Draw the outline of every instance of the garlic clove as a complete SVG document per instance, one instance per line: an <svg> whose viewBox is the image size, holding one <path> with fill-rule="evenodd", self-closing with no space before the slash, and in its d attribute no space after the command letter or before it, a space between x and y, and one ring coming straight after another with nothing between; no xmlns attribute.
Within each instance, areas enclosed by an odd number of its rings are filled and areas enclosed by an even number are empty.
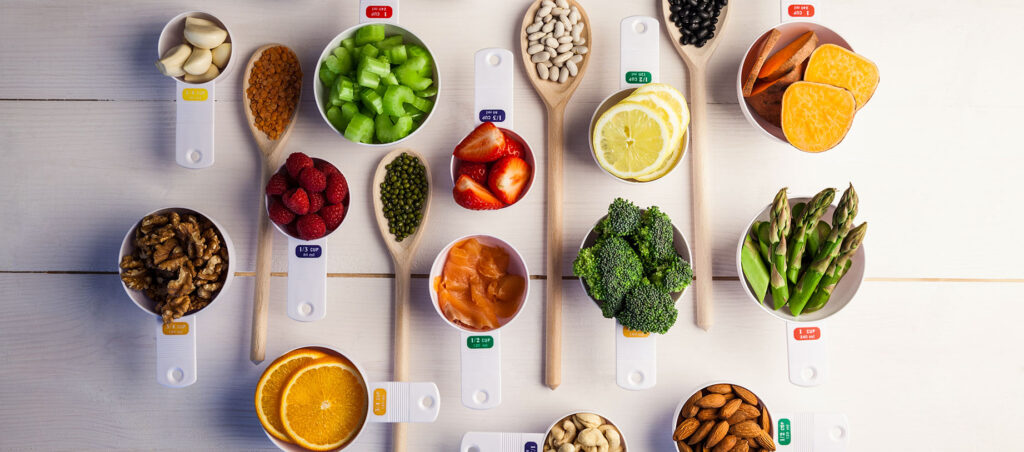
<svg viewBox="0 0 1024 452"><path fill-rule="evenodd" d="M226 42L212 49L212 63L222 70L225 67L227 63L231 53L231 44Z"/></svg>
<svg viewBox="0 0 1024 452"><path fill-rule="evenodd" d="M185 22L186 26L190 25L202 25L218 27L217 23L210 20L197 17L191 17L186 17Z"/></svg>
<svg viewBox="0 0 1024 452"><path fill-rule="evenodd" d="M208 70L204 74L198 75L194 75L186 73L184 76L184 80L189 83L204 83L209 81L217 77L220 73L217 66L210 64Z"/></svg>
<svg viewBox="0 0 1024 452"><path fill-rule="evenodd" d="M186 44L181 44L172 48L165 52L161 59L156 62L156 66L162 74L173 77L178 77L186 74L182 66L191 54L192 50L190 46Z"/></svg>
<svg viewBox="0 0 1024 452"><path fill-rule="evenodd" d="M187 74L195 75L196 76L203 75L208 72L209 68L212 64L212 52L209 50L201 48L194 48L182 67Z"/></svg>
<svg viewBox="0 0 1024 452"><path fill-rule="evenodd" d="M222 44L227 39L227 32L211 22L195 18L187 18L184 30L184 38L194 46L204 49L212 49ZM200 21L207 22L202 24Z"/></svg>

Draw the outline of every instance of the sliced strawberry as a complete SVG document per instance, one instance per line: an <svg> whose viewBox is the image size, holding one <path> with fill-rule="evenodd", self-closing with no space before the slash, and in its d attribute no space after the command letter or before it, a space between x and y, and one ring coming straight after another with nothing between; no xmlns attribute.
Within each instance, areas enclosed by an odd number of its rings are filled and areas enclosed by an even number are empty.
<svg viewBox="0 0 1024 452"><path fill-rule="evenodd" d="M476 128L455 147L454 156L464 161L485 163L497 160L505 153L505 136L493 123L485 122Z"/></svg>
<svg viewBox="0 0 1024 452"><path fill-rule="evenodd" d="M475 181L481 184L486 184L488 176L488 164L471 162L460 162L460 163L456 172L456 178L462 175L466 175Z"/></svg>
<svg viewBox="0 0 1024 452"><path fill-rule="evenodd" d="M456 182L453 191L453 195L456 203L465 208L473 210L493 210L506 207L501 201L488 191L484 185L478 183L466 175L461 175Z"/></svg>
<svg viewBox="0 0 1024 452"><path fill-rule="evenodd" d="M532 170L527 162L521 158L509 156L503 158L494 164L489 177L488 185L492 193L499 199L507 204L511 204L515 203L532 175Z"/></svg>
<svg viewBox="0 0 1024 452"><path fill-rule="evenodd" d="M511 156L520 158L524 158L524 148L522 144L512 136L508 134L503 132L505 139L505 150L503 154L505 156Z"/></svg>

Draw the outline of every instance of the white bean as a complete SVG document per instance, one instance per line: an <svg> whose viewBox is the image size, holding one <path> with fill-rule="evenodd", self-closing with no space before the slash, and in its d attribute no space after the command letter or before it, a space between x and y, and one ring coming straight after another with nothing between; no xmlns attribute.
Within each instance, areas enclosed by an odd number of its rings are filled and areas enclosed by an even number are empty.
<svg viewBox="0 0 1024 452"><path fill-rule="evenodd" d="M563 43L565 44L560 44L556 49L556 50L559 54L564 53L569 51L574 47L572 43Z"/></svg>
<svg viewBox="0 0 1024 452"><path fill-rule="evenodd" d="M556 50L556 48L550 47L545 47L545 49L544 50L551 55L557 55L558 53Z"/></svg>
<svg viewBox="0 0 1024 452"><path fill-rule="evenodd" d="M558 62L554 63L554 66L561 68L564 66L564 62Z"/></svg>
<svg viewBox="0 0 1024 452"><path fill-rule="evenodd" d="M552 37L548 37L544 42L545 45L549 47L558 47L559 45L558 41Z"/></svg>
<svg viewBox="0 0 1024 452"><path fill-rule="evenodd" d="M536 15L542 17L547 16L552 13L553 8L550 6L544 6L539 10L537 11Z"/></svg>
<svg viewBox="0 0 1024 452"><path fill-rule="evenodd" d="M575 13L579 14L579 10L578 10L577 6L573 5L569 7L571 13Z"/></svg>
<svg viewBox="0 0 1024 452"><path fill-rule="evenodd" d="M574 22L572 23L577 23L581 18L581 16L579 12L574 9L574 10L570 12L569 17L570 21Z"/></svg>
<svg viewBox="0 0 1024 452"><path fill-rule="evenodd" d="M545 23L541 29L542 32L547 33L552 31L554 27L554 23L551 22Z"/></svg>
<svg viewBox="0 0 1024 452"><path fill-rule="evenodd" d="M568 1L566 0L556 0L555 3L558 7L563 8L568 8L569 6Z"/></svg>
<svg viewBox="0 0 1024 452"><path fill-rule="evenodd" d="M585 23L583 22L578 22L573 26L572 33L581 33L583 32L585 27Z"/></svg>
<svg viewBox="0 0 1024 452"><path fill-rule="evenodd" d="M562 69L559 74L558 81L559 83L563 83L567 81L569 75L569 71Z"/></svg>
<svg viewBox="0 0 1024 452"><path fill-rule="evenodd" d="M574 25L572 21L571 21L566 17L563 16L559 21L561 22L566 29L572 29Z"/></svg>
<svg viewBox="0 0 1024 452"><path fill-rule="evenodd" d="M542 6L549 6L553 7L557 5L556 4L554 1L550 0L543 0L541 3Z"/></svg>
<svg viewBox="0 0 1024 452"><path fill-rule="evenodd" d="M571 58L570 60L565 63L565 66L568 70L570 75L572 76L576 76L578 72L578 68L575 62L573 62Z"/></svg>
<svg viewBox="0 0 1024 452"><path fill-rule="evenodd" d="M548 79L551 81L557 81L559 76L559 70L557 67L553 67L549 69L549 75Z"/></svg>
<svg viewBox="0 0 1024 452"><path fill-rule="evenodd" d="M570 58L569 61L574 63L578 63L582 62L583 58L583 56L577 54Z"/></svg>
<svg viewBox="0 0 1024 452"><path fill-rule="evenodd" d="M560 37L564 34L565 30L564 24L561 22L556 22L553 29L554 35L556 37Z"/></svg>
<svg viewBox="0 0 1024 452"><path fill-rule="evenodd" d="M542 25L543 27L543 22L539 21L537 21L527 27L526 30L527 34L536 32L541 29Z"/></svg>
<svg viewBox="0 0 1024 452"><path fill-rule="evenodd" d="M545 32L538 31L530 34L527 37L529 41L536 41L543 37L545 34Z"/></svg>
<svg viewBox="0 0 1024 452"><path fill-rule="evenodd" d="M581 37L577 39L574 39L573 43L578 46L582 46L582 45L586 44L586 38L582 37Z"/></svg>
<svg viewBox="0 0 1024 452"><path fill-rule="evenodd" d="M549 75L549 71L547 66L542 63L537 63L536 67L538 76L541 79L547 79Z"/></svg>
<svg viewBox="0 0 1024 452"><path fill-rule="evenodd" d="M549 59L549 61L545 61L540 63L541 65L542 63L545 67L550 68L554 65L553 64Z"/></svg>
<svg viewBox="0 0 1024 452"><path fill-rule="evenodd" d="M573 48L574 52L579 55L584 55L589 51L588 47L584 46L577 46Z"/></svg>
<svg viewBox="0 0 1024 452"><path fill-rule="evenodd" d="M531 61L535 63L546 61L550 59L551 55L546 51L542 51L532 55Z"/></svg>
<svg viewBox="0 0 1024 452"><path fill-rule="evenodd" d="M527 52L530 55L532 55L544 50L544 45L540 44L536 44L534 45L530 45L530 47L528 47Z"/></svg>
<svg viewBox="0 0 1024 452"><path fill-rule="evenodd" d="M564 35L556 39L561 44L568 43L573 41L573 37L568 35Z"/></svg>
<svg viewBox="0 0 1024 452"><path fill-rule="evenodd" d="M568 10L563 8L559 8L557 7L552 9L548 12L554 16L562 15L564 14L568 14Z"/></svg>
<svg viewBox="0 0 1024 452"><path fill-rule="evenodd" d="M558 54L552 61L557 65L563 63L573 56L573 52L566 51L566 52Z"/></svg>
<svg viewBox="0 0 1024 452"><path fill-rule="evenodd" d="M545 17L544 16L542 21L546 24L552 21L554 17L549 15Z"/></svg>

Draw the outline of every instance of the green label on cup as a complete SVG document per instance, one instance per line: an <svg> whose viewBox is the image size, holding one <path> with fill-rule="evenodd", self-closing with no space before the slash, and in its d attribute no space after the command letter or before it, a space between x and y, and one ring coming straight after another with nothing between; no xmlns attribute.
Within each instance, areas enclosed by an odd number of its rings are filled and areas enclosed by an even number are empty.
<svg viewBox="0 0 1024 452"><path fill-rule="evenodd" d="M628 71L625 75L625 79L626 83L635 84L646 84L652 82L652 76L650 72L644 71Z"/></svg>
<svg viewBox="0 0 1024 452"><path fill-rule="evenodd" d="M782 418L778 420L777 440L780 445L789 445L791 442L791 424L790 419Z"/></svg>
<svg viewBox="0 0 1024 452"><path fill-rule="evenodd" d="M492 336L469 336L467 339L467 347L471 349L488 349L494 347L494 340Z"/></svg>

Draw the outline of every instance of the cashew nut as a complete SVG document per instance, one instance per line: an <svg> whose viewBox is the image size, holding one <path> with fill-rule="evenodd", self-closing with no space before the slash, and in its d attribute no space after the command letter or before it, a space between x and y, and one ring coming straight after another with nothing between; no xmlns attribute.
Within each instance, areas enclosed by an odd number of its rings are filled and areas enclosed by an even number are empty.
<svg viewBox="0 0 1024 452"><path fill-rule="evenodd" d="M220 72L216 66L211 64L205 74L197 75L193 75L186 72L184 76L184 81L191 83L204 83L209 81L217 77Z"/></svg>
<svg viewBox="0 0 1024 452"><path fill-rule="evenodd" d="M188 17L185 22L184 35L186 40L196 47L209 50L221 45L227 39L227 32L211 21L194 17Z"/></svg>
<svg viewBox="0 0 1024 452"><path fill-rule="evenodd" d="M156 62L156 66L162 74L173 77L178 77L186 74L182 66L191 54L191 47L186 44L179 44L165 52L161 59Z"/></svg>
<svg viewBox="0 0 1024 452"><path fill-rule="evenodd" d="M608 442L610 451L613 452L620 452L622 449L622 445L621 436L615 427L610 424L604 424L597 428L604 434L604 435Z"/></svg>
<svg viewBox="0 0 1024 452"><path fill-rule="evenodd" d="M567 443L562 445L558 448L557 452L576 452L576 449L574 445L569 443Z"/></svg>
<svg viewBox="0 0 1024 452"><path fill-rule="evenodd" d="M574 416L577 421L585 427L590 428L596 428L601 425L604 424L604 420L599 416L595 414L589 413L579 413Z"/></svg>
<svg viewBox="0 0 1024 452"><path fill-rule="evenodd" d="M212 53L210 50L199 48L194 48L182 67L187 74L198 75L204 75L212 64Z"/></svg>

